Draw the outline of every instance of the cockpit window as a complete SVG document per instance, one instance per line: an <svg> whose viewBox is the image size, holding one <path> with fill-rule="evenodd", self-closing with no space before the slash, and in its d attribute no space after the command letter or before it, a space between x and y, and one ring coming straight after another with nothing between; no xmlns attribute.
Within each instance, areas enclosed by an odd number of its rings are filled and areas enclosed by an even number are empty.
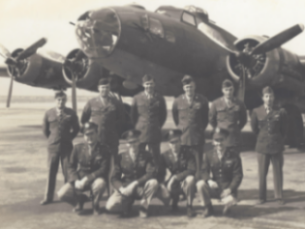
<svg viewBox="0 0 305 229"><path fill-rule="evenodd" d="M192 14L185 12L183 12L182 17L182 21L186 23L191 25L196 26L196 22L195 18Z"/></svg>
<svg viewBox="0 0 305 229"><path fill-rule="evenodd" d="M141 17L141 22L143 29L162 38L164 38L164 30L162 25L160 21L156 19L152 18L149 18L147 14L146 14Z"/></svg>
<svg viewBox="0 0 305 229"><path fill-rule="evenodd" d="M149 28L150 32L162 38L164 38L164 32L163 27L160 21L156 19L152 18L150 18L150 24Z"/></svg>

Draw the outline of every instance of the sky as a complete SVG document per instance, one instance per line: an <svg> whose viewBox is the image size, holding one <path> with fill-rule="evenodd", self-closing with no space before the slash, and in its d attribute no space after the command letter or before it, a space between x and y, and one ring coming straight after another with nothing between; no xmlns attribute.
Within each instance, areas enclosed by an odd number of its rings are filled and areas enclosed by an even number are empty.
<svg viewBox="0 0 305 229"><path fill-rule="evenodd" d="M73 26L69 22L75 22L79 16L88 10L93 9L110 6L121 6L132 3L132 0L42 0L0 0L0 42L11 51L18 47L26 47L42 37L47 38L48 42L42 49L52 50L65 55L73 49L78 47ZM148 10L153 11L162 5L171 5L177 7L183 7L187 5L194 5L205 9L209 14L210 19L216 22L216 24L240 38L249 35L267 35L272 36L285 29L299 23L305 24L305 0L197 0L156 0L152 1L144 0L139 0L135 3L142 5ZM52 90L35 88L18 83L14 83L13 95L54 95ZM299 55L305 55L305 32L282 46ZM0 95L6 95L8 90L9 83L9 79L4 78L0 78ZM79 90L78 95L92 95L84 90ZM4 61L0 60L0 66Z"/></svg>

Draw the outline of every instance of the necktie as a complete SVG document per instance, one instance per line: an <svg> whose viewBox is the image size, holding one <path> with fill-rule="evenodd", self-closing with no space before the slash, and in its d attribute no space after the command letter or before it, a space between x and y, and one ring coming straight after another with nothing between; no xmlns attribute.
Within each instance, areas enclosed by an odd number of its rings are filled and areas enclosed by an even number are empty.
<svg viewBox="0 0 305 229"><path fill-rule="evenodd" d="M219 160L223 159L222 158L222 154L220 150L218 150L217 153Z"/></svg>
<svg viewBox="0 0 305 229"><path fill-rule="evenodd" d="M232 101L228 99L226 99L226 103L228 107L231 107L232 105Z"/></svg>
<svg viewBox="0 0 305 229"><path fill-rule="evenodd" d="M266 107L266 113L268 114L272 111L271 107Z"/></svg>

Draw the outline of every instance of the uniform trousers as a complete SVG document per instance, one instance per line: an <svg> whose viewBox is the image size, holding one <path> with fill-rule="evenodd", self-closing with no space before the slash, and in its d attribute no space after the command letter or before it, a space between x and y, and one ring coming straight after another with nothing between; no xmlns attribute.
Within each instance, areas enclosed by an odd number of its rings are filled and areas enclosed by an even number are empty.
<svg viewBox="0 0 305 229"><path fill-rule="evenodd" d="M275 154L266 154L258 153L258 160L259 182L259 199L264 200L266 200L266 196L267 186L266 178L268 173L269 166L271 161L273 168L274 191L275 200L276 199L282 199L283 183L283 171L282 171L284 160L282 152Z"/></svg>
<svg viewBox="0 0 305 229"><path fill-rule="evenodd" d="M45 194L45 200L53 201L54 192L56 184L56 178L58 170L59 165L59 161L61 162L62 172L64 177L64 181L66 184L68 177L67 171L69 160L69 158L73 147L71 143L71 145L67 144L68 145L50 145L48 148L48 162L47 160L48 168L48 174L46 187Z"/></svg>
<svg viewBox="0 0 305 229"><path fill-rule="evenodd" d="M121 194L116 190L111 196L108 200L106 204L106 209L110 212L114 213L118 213L131 207L135 200L140 199L141 199L141 205L147 209L153 196L157 190L159 186L157 180L155 179L151 179L147 181L143 187L139 187L135 188L134 192L129 196L124 196Z"/></svg>
<svg viewBox="0 0 305 229"><path fill-rule="evenodd" d="M157 192L155 196L161 200L164 204L164 205L168 205L171 198L173 199L173 202L178 202L180 194L184 194L186 197L188 206L191 206L194 197L195 189L195 180L194 176L191 176L191 175L186 177L183 181L179 182L179 181L174 182L172 186L168 187L167 186L166 184L160 184Z"/></svg>
<svg viewBox="0 0 305 229"><path fill-rule="evenodd" d="M91 184L86 186L83 190L76 189L71 183L66 183L57 193L60 200L67 202L72 205L75 206L79 202L81 194L85 191L91 190L93 197L93 202L94 206L97 206L107 186L107 182L102 178L96 178Z"/></svg>
<svg viewBox="0 0 305 229"><path fill-rule="evenodd" d="M222 191L220 188L212 188L203 180L201 180L196 183L196 184L198 195L201 202L203 206L207 206L211 204L211 199L221 199L221 195ZM237 196L237 192L238 191L234 192L230 195L229 194L230 201L224 204L230 206L236 203L237 202L236 198Z"/></svg>
<svg viewBox="0 0 305 229"><path fill-rule="evenodd" d="M196 172L200 172L198 171L200 170L202 161L204 148L204 144L197 144L199 145L194 145L190 146L186 145L188 147L192 149L193 154L195 158L196 164Z"/></svg>

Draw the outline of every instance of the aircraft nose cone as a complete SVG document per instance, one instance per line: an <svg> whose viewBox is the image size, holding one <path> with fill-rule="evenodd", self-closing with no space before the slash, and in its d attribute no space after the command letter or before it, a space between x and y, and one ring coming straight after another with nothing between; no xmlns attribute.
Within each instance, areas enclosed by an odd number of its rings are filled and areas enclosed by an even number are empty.
<svg viewBox="0 0 305 229"><path fill-rule="evenodd" d="M118 17L115 11L111 9L100 9L102 10L93 11L89 12L80 18L77 24L76 29L76 33L78 41L82 49L87 56L93 58L102 58L110 55L113 51L118 41L119 36L120 32L120 22Z"/></svg>

